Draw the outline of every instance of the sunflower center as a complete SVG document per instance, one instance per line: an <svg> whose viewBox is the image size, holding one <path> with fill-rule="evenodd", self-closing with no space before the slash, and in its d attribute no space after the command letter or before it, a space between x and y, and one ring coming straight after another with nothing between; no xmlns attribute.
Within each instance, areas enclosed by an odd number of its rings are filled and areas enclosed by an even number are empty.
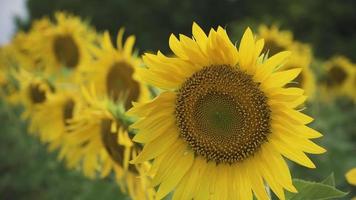
<svg viewBox="0 0 356 200"><path fill-rule="evenodd" d="M138 82L137 81L133 79L133 74L134 72L132 66L124 62L117 62L111 66L106 78L106 82L107 92L111 98L115 101L118 101L122 97L125 101L125 108L128 109L132 106L130 102L135 101L138 99L140 91L140 87Z"/></svg>
<svg viewBox="0 0 356 200"><path fill-rule="evenodd" d="M117 133L113 133L111 130L111 126L113 121L110 119L103 119L101 122L101 136L102 142L106 150L113 161L118 165L122 167L123 165L124 159L125 147L123 146L118 144L118 137ZM128 169L132 172L138 174L138 172L135 166L133 165L129 165Z"/></svg>
<svg viewBox="0 0 356 200"><path fill-rule="evenodd" d="M78 64L79 63L80 55L79 49L76 43L72 37L73 36L67 35L58 35L54 40L53 47L54 53L56 60L68 68L71 69L75 68Z"/></svg>
<svg viewBox="0 0 356 200"><path fill-rule="evenodd" d="M328 85L332 87L333 86L341 85L346 80L348 75L347 74L342 68L338 66L333 66L328 73L327 82Z"/></svg>
<svg viewBox="0 0 356 200"><path fill-rule="evenodd" d="M176 103L176 122L179 129L181 137L187 142L196 154L204 157L208 160L213 160L218 163L232 163L240 161L254 154L267 139L267 136L270 132L270 111L265 94L259 88L258 83L254 82L251 76L235 67L224 65L218 66L210 66L204 68L187 79L178 92Z"/></svg>
<svg viewBox="0 0 356 200"><path fill-rule="evenodd" d="M30 99L34 104L38 104L42 103L46 101L46 92L42 89L41 89L39 84L30 84L29 89L29 93Z"/></svg>
<svg viewBox="0 0 356 200"><path fill-rule="evenodd" d="M73 99L68 99L64 105L63 110L63 121L66 127L69 123L68 122L68 120L73 118L75 102L74 103Z"/></svg>
<svg viewBox="0 0 356 200"><path fill-rule="evenodd" d="M282 51L285 51L285 48L277 43L275 42L277 41L271 40L265 40L265 44L264 47L263 52L269 52L269 56L275 55L276 54Z"/></svg>

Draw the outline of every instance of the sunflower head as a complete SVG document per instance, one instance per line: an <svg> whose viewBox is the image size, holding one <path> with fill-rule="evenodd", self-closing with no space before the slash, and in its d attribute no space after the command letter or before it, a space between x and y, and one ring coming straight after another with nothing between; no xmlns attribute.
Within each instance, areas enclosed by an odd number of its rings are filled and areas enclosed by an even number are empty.
<svg viewBox="0 0 356 200"><path fill-rule="evenodd" d="M124 193L128 193L133 199L147 199L152 196L153 189L148 187L146 183L149 179L145 178L141 180L135 177L141 176L148 171L149 167L148 163L137 165L129 165L129 161L137 155L141 148L136 144L131 141L130 135L127 129L128 125L119 118L114 117L125 115L117 112L124 112L123 108L116 108L112 100L104 96L98 96L94 86L88 89L84 87L82 89L83 103L81 109L72 117L67 126L68 134L66 134L60 146L60 158L66 160L67 165L71 168L75 167L81 169L86 177L95 178L99 176L102 178L109 176L110 174L114 174L116 181ZM67 101L67 109L70 109L71 104Z"/></svg>
<svg viewBox="0 0 356 200"><path fill-rule="evenodd" d="M137 69L140 68L141 62L137 57L132 54L135 37L133 36L129 36L124 43L123 41L124 29L120 29L117 39L116 49L112 43L108 32L105 32L100 42L100 46L93 51L97 59L88 73L89 74L88 79L95 84L98 95L106 96L114 102L124 102L124 106L126 110L130 108L132 101L141 101L149 97L149 92L146 86L142 82L137 75Z"/></svg>
<svg viewBox="0 0 356 200"><path fill-rule="evenodd" d="M98 37L94 29L88 25L88 24L77 17L63 12L57 12L54 17L54 21L49 21L48 18L44 18L34 23L28 35L30 38L26 49L33 55L33 59L37 61L37 65L41 67L41 71L62 81L64 80L69 81L77 81L81 73L80 73L88 64L92 58L89 50L94 46Z"/></svg>
<svg viewBox="0 0 356 200"><path fill-rule="evenodd" d="M59 148L60 144L64 141L64 139L68 133L69 134L68 128L70 120L74 117L76 112L80 110L81 104L80 98L75 95L75 91L66 89L57 88L56 93L50 93L46 94L45 99L41 104L37 105L36 110L31 115L29 129L31 133L38 135L41 141L49 145L49 150L52 151ZM51 115L47 115L49 110L51 111ZM52 123L45 123L49 121Z"/></svg>
<svg viewBox="0 0 356 200"><path fill-rule="evenodd" d="M327 61L324 65L324 76L322 80L321 89L322 89L323 99L329 100L333 97L342 96L348 96L355 99L354 88L355 90L355 65L350 60L345 57L341 56L336 56Z"/></svg>
<svg viewBox="0 0 356 200"><path fill-rule="evenodd" d="M286 51L278 53L267 59L262 59L260 55L264 48L264 39L256 40L249 28L245 31L238 50L223 28L211 29L208 35L194 22L192 38L182 35L177 38L172 34L169 40L169 45L175 56L168 57L159 52L155 54L144 54L143 59L147 67L138 71L143 80L163 90L156 98L148 102L135 104L127 113L140 118L130 127L139 130L132 140L145 144L143 150L132 162L139 163L153 159L153 186L159 186L156 198L161 199L174 189L173 199L253 199L253 194L259 199L268 199L265 184L269 185L280 199L285 199L283 189L296 193L289 171L283 156L307 167L314 168L315 166L305 153L319 154L326 151L312 142L311 138L321 137L321 134L305 126L314 119L294 109L306 100L303 89L285 86L295 79L301 71L300 67L286 70L283 66L292 53Z"/></svg>

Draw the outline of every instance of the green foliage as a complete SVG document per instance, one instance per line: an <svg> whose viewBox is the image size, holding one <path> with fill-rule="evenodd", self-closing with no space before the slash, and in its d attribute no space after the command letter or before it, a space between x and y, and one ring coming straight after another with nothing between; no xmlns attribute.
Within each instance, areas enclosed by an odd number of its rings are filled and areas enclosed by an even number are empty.
<svg viewBox="0 0 356 200"><path fill-rule="evenodd" d="M333 186L326 183L320 183L307 181L296 179L293 182L298 191L298 193L287 193L286 199L289 200L325 200L339 198L344 197L348 194L337 189ZM332 177L329 177L326 179L328 183L331 183Z"/></svg>

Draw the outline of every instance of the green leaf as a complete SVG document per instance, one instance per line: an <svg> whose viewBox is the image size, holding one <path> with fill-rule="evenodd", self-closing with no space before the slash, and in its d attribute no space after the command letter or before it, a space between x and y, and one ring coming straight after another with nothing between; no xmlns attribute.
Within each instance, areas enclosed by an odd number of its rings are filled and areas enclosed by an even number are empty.
<svg viewBox="0 0 356 200"><path fill-rule="evenodd" d="M335 188L334 186L328 185L329 184L333 182L333 178L329 176L329 177L325 179L325 183L320 183L307 181L296 179L293 180L293 184L294 184L298 191L298 193L287 193L286 198L288 200L325 200L339 198L343 197L347 195L348 194Z"/></svg>
<svg viewBox="0 0 356 200"><path fill-rule="evenodd" d="M335 186L335 179L333 171L328 177L324 179L321 183L332 186Z"/></svg>

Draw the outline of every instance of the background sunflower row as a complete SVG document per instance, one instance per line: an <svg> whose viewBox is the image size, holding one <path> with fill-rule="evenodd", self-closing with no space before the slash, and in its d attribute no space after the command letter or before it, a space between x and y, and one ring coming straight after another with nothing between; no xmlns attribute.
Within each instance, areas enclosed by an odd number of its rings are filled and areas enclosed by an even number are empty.
<svg viewBox="0 0 356 200"><path fill-rule="evenodd" d="M15 110L21 111L21 118L28 122L28 132L37 138L59 157L68 168L76 168L90 178L109 176L118 183L122 191L137 199L143 199L139 195L151 196L154 192L146 189L145 180L138 181L133 177L147 170L145 164L135 167L129 166L128 161L135 156L140 147L132 143L126 127L133 121L124 115L132 100L140 102L154 97L159 91L144 85L136 74L136 70L143 65L134 50L135 36L130 36L123 40L124 29L120 29L115 38L109 36L109 32L99 33L86 22L82 22L79 18L63 13L56 13L53 21L46 17L34 22L28 32L18 32L11 43L1 48L1 78L3 105L11 113ZM258 30L258 37L264 38L270 55L281 50L290 50L295 58L286 63L286 67L303 67L302 73L291 85L301 86L311 98L307 105L311 107L313 114L329 117L330 113L339 113L348 116L335 123L339 126L341 122L346 124L341 131L341 141L348 144L332 146L334 142L326 141L332 152L353 152L355 140L352 117L355 113L355 64L343 56L335 56L326 61L315 59L310 46L294 40L291 32L281 30L276 26L261 25ZM342 187L348 187L343 176L346 171L355 165L355 160L346 156L345 166L332 166L332 158L323 157L319 160L322 170L313 173L311 179L325 177L327 173L339 168L336 179ZM331 120L328 124L315 124L317 129L328 129L332 124ZM296 173L303 177L310 172L295 167ZM334 131L326 130L324 134L335 134ZM115 155L114 149L120 149L119 155ZM10 115L4 113L4 117L8 120ZM117 87L125 84L127 88ZM45 124L49 120L54 123ZM115 171L114 175L110 175L111 171ZM11 104L14 108L6 107ZM117 140L117 144L110 142ZM16 114L11 116L17 118Z"/></svg>

